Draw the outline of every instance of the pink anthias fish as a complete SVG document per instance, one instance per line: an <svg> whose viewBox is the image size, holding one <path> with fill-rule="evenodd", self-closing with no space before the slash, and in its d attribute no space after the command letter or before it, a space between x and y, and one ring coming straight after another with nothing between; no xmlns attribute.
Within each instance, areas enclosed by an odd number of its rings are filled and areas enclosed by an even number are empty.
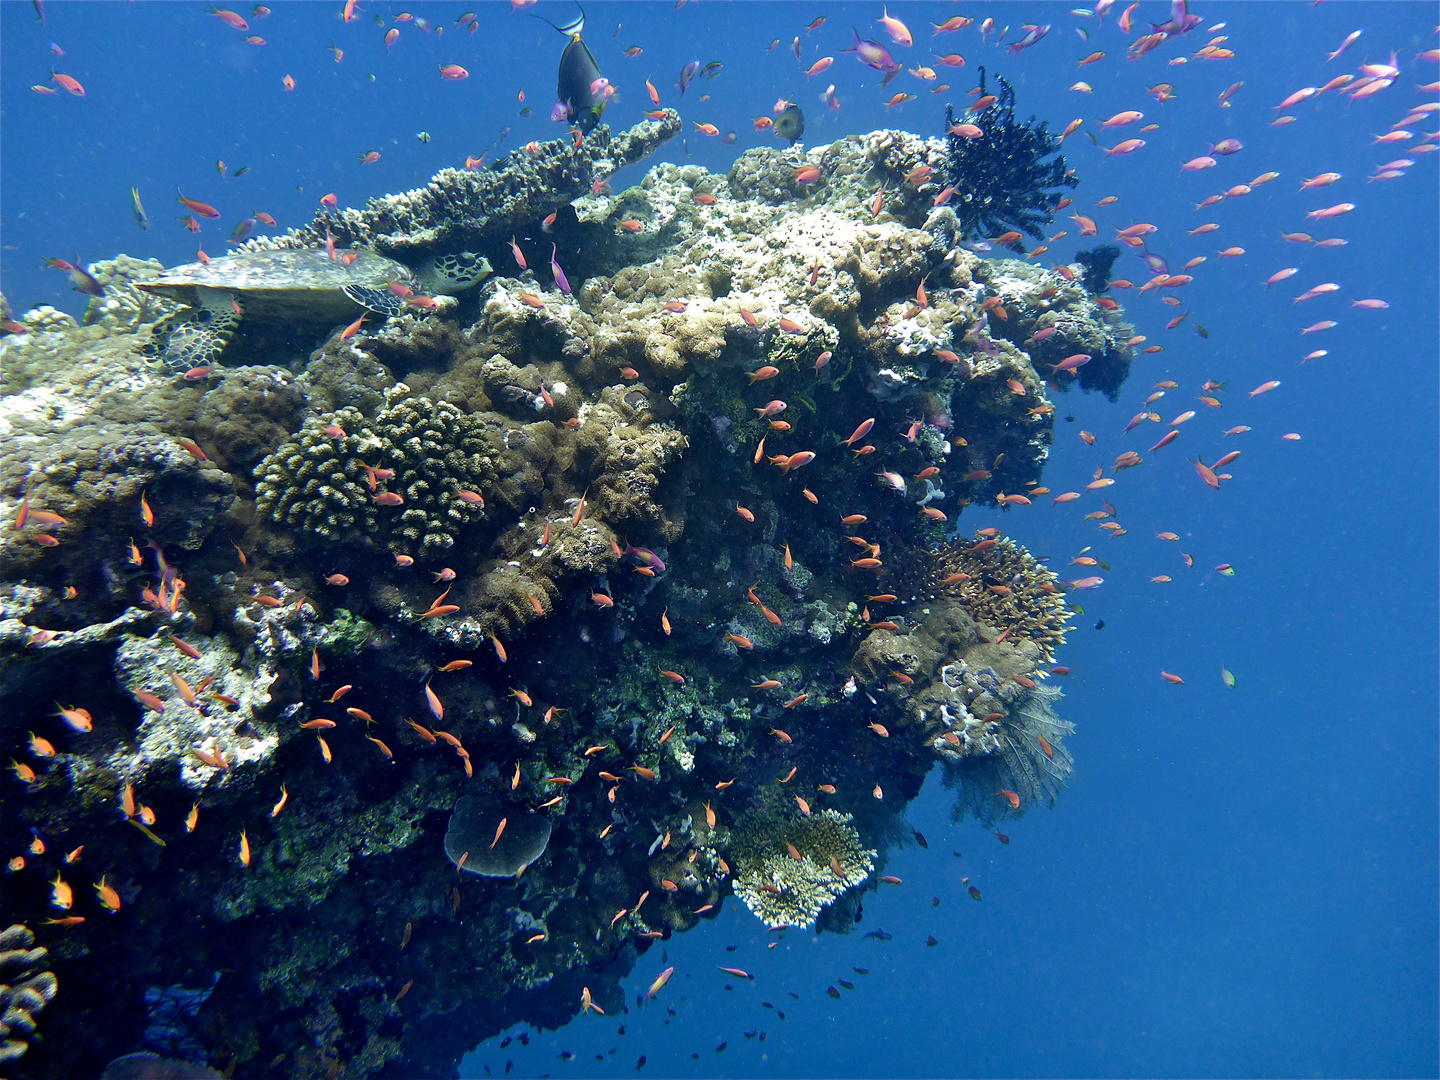
<svg viewBox="0 0 1440 1080"><path fill-rule="evenodd" d="M1144 139L1131 139L1123 141L1112 148L1103 148L1106 159L1112 156L1122 155L1131 153L1147 145Z"/></svg>
<svg viewBox="0 0 1440 1080"><path fill-rule="evenodd" d="M1025 49L1035 44L1047 35L1050 30L1050 24L1026 27L1027 32L1023 38L1009 46L1009 52L1012 57L1016 56Z"/></svg>
<svg viewBox="0 0 1440 1080"><path fill-rule="evenodd" d="M1295 297L1293 302L1298 303L1322 295L1338 291L1340 287L1337 283L1323 283L1307 290L1303 293Z"/></svg>
<svg viewBox="0 0 1440 1080"><path fill-rule="evenodd" d="M557 260L558 246L552 243L552 256L550 262L550 266L556 284L564 295L571 295L571 287L564 273Z"/></svg>
<svg viewBox="0 0 1440 1080"><path fill-rule="evenodd" d="M893 58L885 47L874 41L860 38L856 29L852 25L853 47L839 51L847 53L854 53L861 62L874 69L883 72L888 76L892 76L900 70L900 66Z"/></svg>

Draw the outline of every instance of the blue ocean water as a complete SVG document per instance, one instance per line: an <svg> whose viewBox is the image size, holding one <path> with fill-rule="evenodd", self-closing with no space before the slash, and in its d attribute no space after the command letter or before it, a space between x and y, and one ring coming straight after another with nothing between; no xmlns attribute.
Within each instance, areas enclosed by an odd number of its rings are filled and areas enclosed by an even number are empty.
<svg viewBox="0 0 1440 1080"><path fill-rule="evenodd" d="M1130 33L1060 4L892 4L916 43L891 49L910 68L931 64L940 83L902 73L891 85L840 51L858 33L887 42L879 4L591 4L585 38L622 97L604 119L626 126L648 109L646 78L686 117L690 133L610 182L618 191L660 160L690 160L722 173L742 149L775 141L752 124L783 96L805 107L808 145L887 126L940 135L945 102L964 103L981 64L1015 84L1018 114L1086 124L1064 147L1081 180L1053 254L1068 259L1079 244L1071 212L1094 217L1104 241L1133 222L1155 223L1170 269L1204 254L1176 309L1133 291L1116 293L1138 330L1166 351L1140 357L1118 400L1068 394L1044 483L1055 491L1078 490L1125 449L1147 455L1115 500L1130 534L1114 541L1062 505L966 512L965 529L998 525L1060 569L1087 546L1109 565L1059 659L1077 769L1056 807L1007 827L1008 845L973 823L950 822L950 797L934 774L908 817L929 843L893 851L885 871L904 880L866 897L863 922L849 935L770 934L739 905L644 957L628 981L629 1015L590 1017L503 1048L492 1038L467 1058L464 1074L590 1076L655 1075L1432 1076L1437 1074L1437 475L1437 191L1433 111L1408 126L1413 139L1376 143L1439 79L1435 4L1192 4L1201 26L1134 61L1125 48L1170 5L1146 0ZM530 141L556 135L548 116L561 37L509 4L476 5L479 33L456 30L461 4L415 4L444 37L393 21L405 5L370 3L347 25L337 3L278 4L244 36L192 3L45 4L43 25L30 4L0 4L0 187L4 232L0 285L13 308L84 306L43 257L156 256L168 265L219 252L236 221L262 209L284 226L305 221L327 191L343 205L421 185L439 168ZM1293 106L1294 123L1272 126L1283 98L1397 54L1395 85L1360 101L1331 90ZM1146 453L1162 426L1120 432L1163 380L1180 384L1154 405L1166 419L1197 409L1177 446ZM1141 136L1146 146L1108 159L1083 136L1119 110L1143 110L1143 122L1098 133L1101 146ZM1209 490L1185 457L1242 449L1222 490ZM176 189L223 211L194 236L177 222ZM995 37L1026 24L1050 24L1049 36L1013 58ZM674 86L683 64L715 60L724 68L680 97ZM86 96L32 93L54 69L80 80ZM1244 145L1201 172L1179 168L1224 138ZM1201 211L1197 202L1273 170L1279 177ZM1204 379L1226 383L1222 411L1195 402ZM673 982L642 1009L635 998L670 963ZM932 39L931 26L959 13L976 25ZM1287 231L1348 241L1328 249L1281 239ZM130 186L138 187L151 223L142 233L131 215ZM1141 284L1149 271L1127 252L1115 271ZM575 6L546 0L533 10L562 23ZM738 133L734 146L699 133L689 120ZM1300 179L1334 171L1335 184L1299 193ZM1306 213L1348 201L1355 210L1327 221ZM1394 159L1413 160L1396 178L1367 179ZM1341 289L1297 304L1301 291L1331 281ZM387 54L375 15L402 34ZM1217 36L1233 58L1194 55ZM1365 32L1341 58L1325 59L1355 29ZM470 78L442 81L438 66L459 63ZM807 81L804 69L827 55L835 65ZM1300 273L1266 290L1264 280L1286 266ZM955 52L966 66L945 68L932 57ZM834 83L838 113L817 100ZM1164 105L1146 89L1174 85Z"/></svg>

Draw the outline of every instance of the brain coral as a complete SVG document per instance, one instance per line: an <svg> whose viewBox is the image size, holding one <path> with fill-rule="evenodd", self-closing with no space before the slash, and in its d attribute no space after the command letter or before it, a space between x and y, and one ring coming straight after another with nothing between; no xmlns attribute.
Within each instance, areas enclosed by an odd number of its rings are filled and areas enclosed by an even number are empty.
<svg viewBox="0 0 1440 1080"><path fill-rule="evenodd" d="M760 813L743 814L734 827L730 850L734 863L736 895L767 925L808 927L820 913L850 887L863 881L873 871L875 852L864 848L850 816L825 808L810 815L792 819L780 819ZM792 854L787 844L792 846L799 856ZM841 869L837 874L832 862Z"/></svg>
<svg viewBox="0 0 1440 1080"><path fill-rule="evenodd" d="M331 542L376 544L420 559L452 548L465 527L484 518L483 492L494 478L493 452L484 421L449 404L419 397L396 401L368 419L350 407L313 420L257 467L257 512L272 521ZM400 498L387 504L384 493Z"/></svg>

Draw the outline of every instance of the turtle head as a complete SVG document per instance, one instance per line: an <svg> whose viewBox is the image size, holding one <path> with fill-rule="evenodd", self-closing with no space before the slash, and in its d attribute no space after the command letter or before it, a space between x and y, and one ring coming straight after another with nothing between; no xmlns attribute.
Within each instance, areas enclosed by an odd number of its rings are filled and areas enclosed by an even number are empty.
<svg viewBox="0 0 1440 1080"><path fill-rule="evenodd" d="M416 271L420 284L430 294L457 295L473 288L491 274L492 268L486 257L467 251L457 253L437 255L430 258Z"/></svg>

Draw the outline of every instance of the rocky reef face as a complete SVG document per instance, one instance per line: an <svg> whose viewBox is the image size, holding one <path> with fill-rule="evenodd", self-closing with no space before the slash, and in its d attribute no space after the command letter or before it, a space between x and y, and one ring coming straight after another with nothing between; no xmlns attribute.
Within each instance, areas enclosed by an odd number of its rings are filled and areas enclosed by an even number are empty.
<svg viewBox="0 0 1440 1080"><path fill-rule="evenodd" d="M427 188L337 213L249 248L366 244L415 266L463 250L487 256L497 273L466 293L318 342L292 326L243 324L212 371L181 378L146 356L152 326L176 311L127 284L160 268L117 258L85 325L44 308L0 346L0 676L10 768L0 822L10 914L40 934L59 988L22 1066L37 1075L90 1072L139 1045L161 999L185 1016L143 1048L253 1075L444 1074L475 1042L517 1020L556 1026L578 1011L583 984L602 1006L619 1006L618 979L651 944L713 916L733 894L767 922L845 931L924 777L938 762L961 791L957 809L998 821L1055 798L1071 765L1047 676L1067 623L1063 585L1011 540L958 534L964 506L1040 499L1061 359L1086 352L1111 392L1128 370L1131 333L1118 306L1086 291L1082 268L980 258L949 240L964 233L940 195L946 144L887 130L809 150L749 150L726 175L662 164L625 192L597 195L592 184L679 130L671 117L613 137L607 129L514 155L487 173L442 172ZM58 876L75 894L62 911L51 884Z"/></svg>

